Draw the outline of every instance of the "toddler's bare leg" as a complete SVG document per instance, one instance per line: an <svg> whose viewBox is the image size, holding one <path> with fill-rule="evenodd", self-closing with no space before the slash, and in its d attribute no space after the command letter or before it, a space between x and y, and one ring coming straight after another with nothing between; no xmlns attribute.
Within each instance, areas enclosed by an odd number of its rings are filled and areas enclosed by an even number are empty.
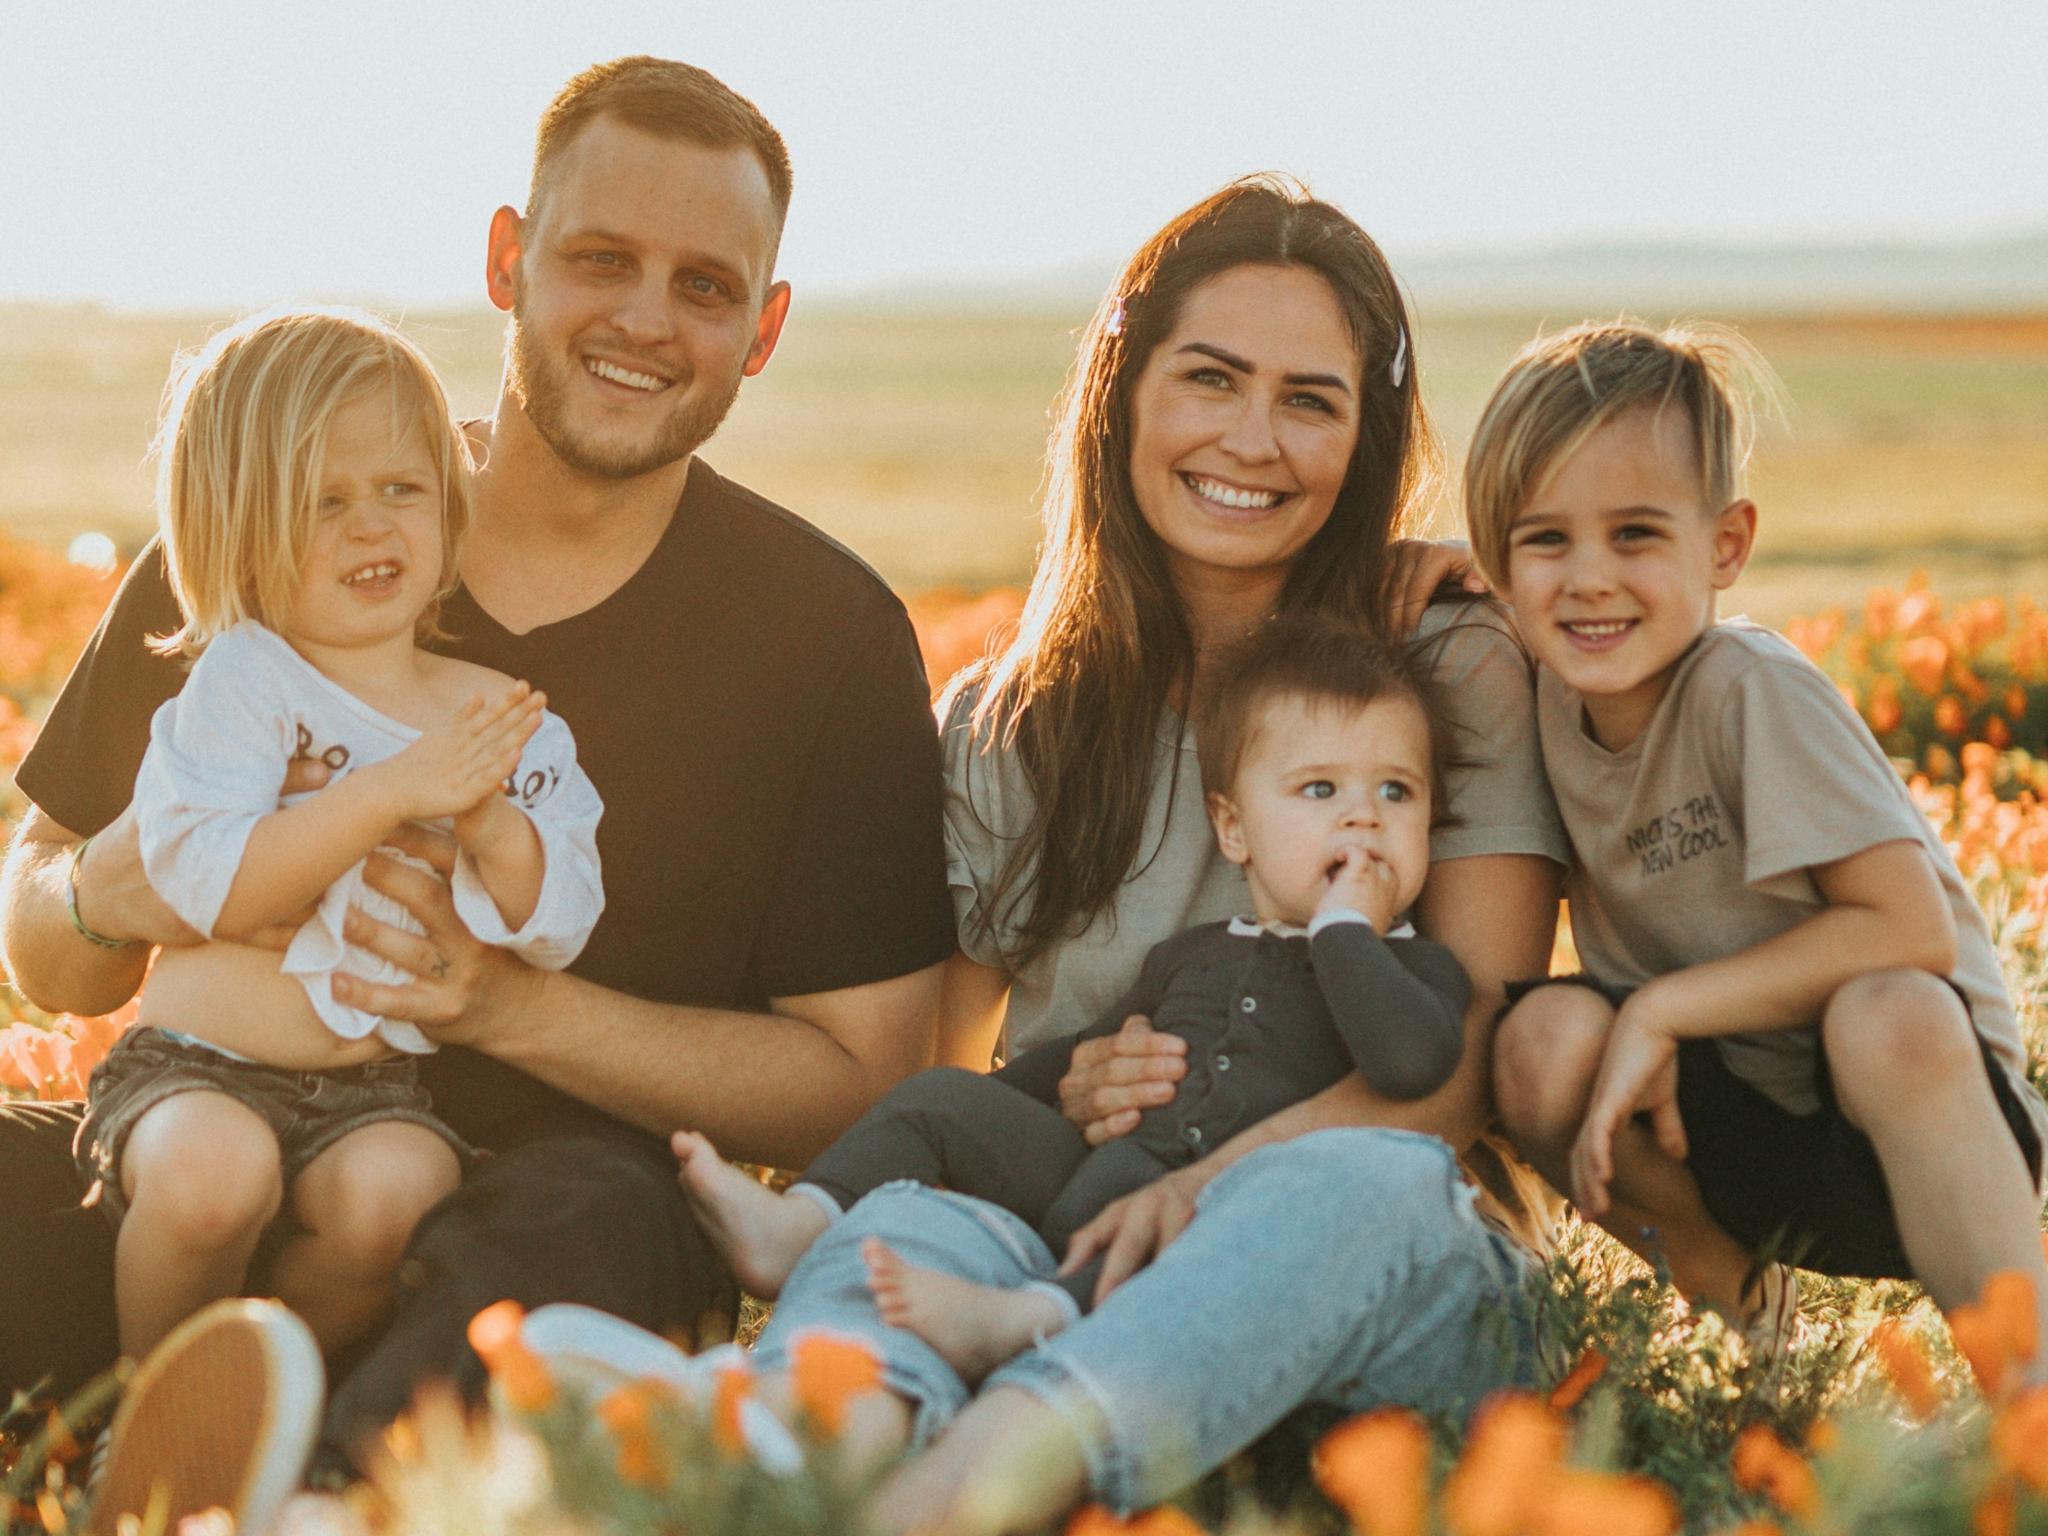
<svg viewBox="0 0 2048 1536"><path fill-rule="evenodd" d="M1579 985L1553 985L1529 994L1501 1021L1494 1043L1495 1098L1510 1139L1553 1186L1569 1194L1569 1161L1599 1069L1615 1010L1604 997ZM1647 1260L1665 1262L1682 1293L1739 1323L1746 1318L1754 1299L1743 1292L1753 1256L1716 1224L1703 1203L1691 1171L1662 1151L1651 1134L1631 1123L1614 1136L1613 1205L1600 1225Z"/></svg>
<svg viewBox="0 0 2048 1536"><path fill-rule="evenodd" d="M916 1333L935 1349L971 1387L1003 1363L1066 1326L1072 1315L1047 1291L1033 1287L1001 1288L983 1285L908 1263L878 1238L869 1237L860 1250L869 1270L869 1285L884 1323Z"/></svg>
<svg viewBox="0 0 2048 1536"><path fill-rule="evenodd" d="M341 1137L309 1163L291 1190L294 1212L308 1230L284 1247L271 1271L280 1298L304 1318L329 1356L364 1336L382 1317L393 1300L397 1272L415 1226L428 1210L458 1186L461 1165L445 1138L418 1123L394 1120L368 1124Z"/></svg>
<svg viewBox="0 0 2048 1536"><path fill-rule="evenodd" d="M826 1208L806 1195L789 1192L777 1194L720 1157L708 1139L696 1132L678 1131L671 1140L679 1162L679 1181L703 1226L744 1290L760 1298L774 1300L802 1255L831 1222Z"/></svg>
<svg viewBox="0 0 2048 1536"><path fill-rule="evenodd" d="M1896 970L1858 976L1834 993L1824 1016L1822 1035L1840 1107L1873 1143L1883 1168L1902 1242L1917 1276L1944 1310L1974 1300L1992 1273L2015 1269L2033 1281L2042 1339L2048 1342L2048 1264L2044 1264L2038 1202L2022 1156L1986 1077L1979 1043L1961 1003L1945 982L1925 972ZM2035 1354L2032 1379L2048 1381L2048 1351Z"/></svg>
<svg viewBox="0 0 2048 1536"><path fill-rule="evenodd" d="M224 1094L207 1090L176 1094L148 1110L134 1126L122 1150L120 1177L128 1205L116 1244L117 1309L123 1352L140 1358L184 1318L208 1302L239 1293L258 1238L280 1207L282 1192L279 1151L269 1126L257 1113Z"/></svg>

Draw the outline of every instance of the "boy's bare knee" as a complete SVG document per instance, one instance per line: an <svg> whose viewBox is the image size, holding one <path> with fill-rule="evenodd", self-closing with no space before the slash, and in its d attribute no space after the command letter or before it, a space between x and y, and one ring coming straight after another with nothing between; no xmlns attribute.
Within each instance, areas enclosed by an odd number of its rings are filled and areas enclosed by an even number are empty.
<svg viewBox="0 0 2048 1536"><path fill-rule="evenodd" d="M1587 988L1569 984L1546 986L1527 995L1500 1021L1493 1043L1493 1080L1496 1105L1512 1139L1553 1136L1574 1130L1600 1059L1615 1011L1603 996Z"/></svg>
<svg viewBox="0 0 2048 1536"><path fill-rule="evenodd" d="M1983 1075L1982 1053L1966 1010L1948 983L1923 970L1898 969L1867 973L1849 980L1831 996L1824 1013L1820 1034L1839 1103L1851 1121L1867 1128L1870 1119L1926 1099L1946 1085Z"/></svg>

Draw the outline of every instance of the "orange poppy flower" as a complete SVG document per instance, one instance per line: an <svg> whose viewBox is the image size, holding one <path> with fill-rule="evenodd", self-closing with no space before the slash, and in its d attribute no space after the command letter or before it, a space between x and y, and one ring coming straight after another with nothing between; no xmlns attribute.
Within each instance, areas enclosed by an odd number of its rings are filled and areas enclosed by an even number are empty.
<svg viewBox="0 0 2048 1536"><path fill-rule="evenodd" d="M659 1488L667 1482L666 1462L653 1432L654 1391L645 1383L629 1383L612 1391L598 1403L595 1414L612 1435L617 1447L617 1464L620 1478L629 1485L647 1488Z"/></svg>
<svg viewBox="0 0 2048 1536"><path fill-rule="evenodd" d="M1942 1400L1933 1372L1920 1345L1896 1319L1886 1318L1872 1334L1872 1344L1881 1366L1914 1415L1924 1421L1937 1410Z"/></svg>
<svg viewBox="0 0 2048 1536"><path fill-rule="evenodd" d="M1100 1505L1089 1505L1078 1511L1066 1527L1065 1536L1205 1536L1201 1526L1184 1512L1172 1506L1161 1506L1130 1517L1120 1517Z"/></svg>
<svg viewBox="0 0 2048 1536"><path fill-rule="evenodd" d="M1934 724L1939 731L1951 737L1962 736L1967 724L1967 716L1962 702L1952 694L1945 694L1937 701L1934 713Z"/></svg>
<svg viewBox="0 0 2048 1536"><path fill-rule="evenodd" d="M1994 1423L1991 1442L1993 1455L2002 1473L2024 1480L2036 1493L2048 1494L2048 1387L2036 1387L2020 1393L2001 1409Z"/></svg>
<svg viewBox="0 0 2048 1536"><path fill-rule="evenodd" d="M1406 1410L1388 1408L1366 1413L1340 1424L1323 1437L1314 1454L1314 1473L1319 1488L1343 1510L1361 1536L1421 1536L1428 1524L1430 1436L1422 1420Z"/></svg>
<svg viewBox="0 0 2048 1536"><path fill-rule="evenodd" d="M1528 1394L1515 1393L1496 1396L1478 1415L1459 1464L1444 1486L1441 1509L1456 1536L1507 1536L1519 1528L1534 1496L1561 1461L1565 1439L1562 1419L1546 1405Z"/></svg>
<svg viewBox="0 0 2048 1536"><path fill-rule="evenodd" d="M1957 1348L1968 1359L1984 1394L1992 1399L2002 1395L2011 1365L2032 1359L2038 1348L2038 1328L2031 1280L2020 1271L2001 1271L1988 1279L1977 1302L1955 1307L1947 1318Z"/></svg>
<svg viewBox="0 0 2048 1536"><path fill-rule="evenodd" d="M1552 1473L1525 1528L1532 1536L1577 1536L1594 1531L1603 1536L1667 1536L1678 1528L1681 1513L1670 1490L1651 1478L1567 1468Z"/></svg>
<svg viewBox="0 0 2048 1536"><path fill-rule="evenodd" d="M849 1401L881 1388L881 1362L865 1342L820 1331L803 1334L793 1345L791 1357L793 1394L800 1410L808 1414L826 1435L835 1437L843 1431Z"/></svg>
<svg viewBox="0 0 2048 1536"><path fill-rule="evenodd" d="M1937 635L1923 635L1904 641L1898 648L1898 665L1905 678L1922 694L1932 696L1940 691L1948 670L1950 651L1947 642Z"/></svg>
<svg viewBox="0 0 2048 1536"><path fill-rule="evenodd" d="M744 1455L745 1445L740 1422L740 1410L747 1398L752 1395L755 1384L752 1372L745 1365L733 1364L719 1368L715 1377L711 1424L714 1443L728 1456L737 1457Z"/></svg>
<svg viewBox="0 0 2048 1536"><path fill-rule="evenodd" d="M468 1342L484 1363L508 1405L520 1413L538 1414L553 1405L558 1393L547 1363L529 1349L519 1334L524 1315L521 1304L507 1298L485 1308L471 1319L467 1332Z"/></svg>
<svg viewBox="0 0 2048 1536"><path fill-rule="evenodd" d="M1548 1398L1549 1406L1559 1411L1568 1411L1579 1403L1590 1389L1604 1374L1608 1364L1607 1358L1599 1349L1588 1346L1583 1352L1571 1372L1554 1387Z"/></svg>
<svg viewBox="0 0 2048 1536"><path fill-rule="evenodd" d="M1787 1514L1808 1520L1819 1510L1818 1487L1813 1471L1805 1459L1783 1442L1768 1426L1753 1423L1740 1433L1733 1448L1732 1467L1735 1484L1746 1491L1761 1492Z"/></svg>
<svg viewBox="0 0 2048 1536"><path fill-rule="evenodd" d="M2015 1536L2017 1529L2017 1505L2015 1489L2009 1480L2000 1480L1986 1491L1972 1511L1972 1536Z"/></svg>

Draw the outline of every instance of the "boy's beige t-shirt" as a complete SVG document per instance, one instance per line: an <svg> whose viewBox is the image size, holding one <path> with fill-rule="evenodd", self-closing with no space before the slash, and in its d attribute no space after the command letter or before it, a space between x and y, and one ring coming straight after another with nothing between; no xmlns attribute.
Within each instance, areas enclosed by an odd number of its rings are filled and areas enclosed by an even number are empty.
<svg viewBox="0 0 2048 1536"><path fill-rule="evenodd" d="M1170 711L1161 715L1138 867L1113 902L1080 932L1025 963L1016 964L1018 912L993 909L995 888L1014 842L1029 825L1034 799L1021 764L1012 751L976 745L969 720L976 699L965 691L952 701L942 728L946 791L945 824L949 873L962 949L973 959L1013 974L1005 1030L1011 1054L1087 1027L1129 989L1151 947L1186 928L1250 912L1250 898L1242 872L1218 852L1204 805L1192 730ZM1438 829L1430 839L1433 862L1484 854L1534 854L1565 864L1568 852L1542 772L1536 739L1531 668L1510 626L1489 602L1433 604L1416 633L1457 730L1456 749L1468 762L1451 776L1448 799L1459 824Z"/></svg>
<svg viewBox="0 0 2048 1536"><path fill-rule="evenodd" d="M1588 732L1580 696L1547 669L1539 669L1538 708L1543 758L1576 858L1566 882L1575 941L1587 972L1625 986L1748 949L1800 923L1826 904L1808 871L1892 840L1912 840L1926 849L1954 913L1960 946L1954 981L1969 998L1974 1025L2019 1088L2036 1125L2048 1133L2048 1107L2026 1086L2025 1051L1986 922L1946 851L1871 734L1828 678L1782 637L1741 618L1712 626L1681 661L1646 731L1623 752L1608 752ZM1795 1114L1816 1112L1817 1027L1714 1037L1730 1069ZM1876 954L1867 957L1872 970L1888 963Z"/></svg>

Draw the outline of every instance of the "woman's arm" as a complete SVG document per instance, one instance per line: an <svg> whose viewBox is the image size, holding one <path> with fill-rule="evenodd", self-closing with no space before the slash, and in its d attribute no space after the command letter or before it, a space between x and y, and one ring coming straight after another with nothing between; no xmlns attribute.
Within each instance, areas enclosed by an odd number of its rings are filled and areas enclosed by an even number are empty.
<svg viewBox="0 0 2048 1536"><path fill-rule="evenodd" d="M958 1066L985 1073L990 1069L1006 1010L1011 978L1006 971L971 960L965 953L957 951L943 966L939 1016L938 1064Z"/></svg>
<svg viewBox="0 0 2048 1536"><path fill-rule="evenodd" d="M1426 1098L1404 1104L1375 1095L1356 1072L1313 1097L1274 1114L1218 1147L1206 1157L1113 1204L1077 1232L1061 1269L1071 1273L1099 1251L1105 1256L1098 1301L1175 1239L1193 1217L1195 1198L1213 1177L1251 1151L1321 1129L1348 1126L1384 1126L1436 1135L1460 1150L1476 1139L1491 1117L1489 1078L1492 1028L1508 980L1544 975L1555 933L1560 871L1548 859L1525 855L1487 855L1451 860L1433 867L1416 913L1422 929L1457 955L1474 988L1465 1014L1465 1044L1459 1066L1447 1084Z"/></svg>

